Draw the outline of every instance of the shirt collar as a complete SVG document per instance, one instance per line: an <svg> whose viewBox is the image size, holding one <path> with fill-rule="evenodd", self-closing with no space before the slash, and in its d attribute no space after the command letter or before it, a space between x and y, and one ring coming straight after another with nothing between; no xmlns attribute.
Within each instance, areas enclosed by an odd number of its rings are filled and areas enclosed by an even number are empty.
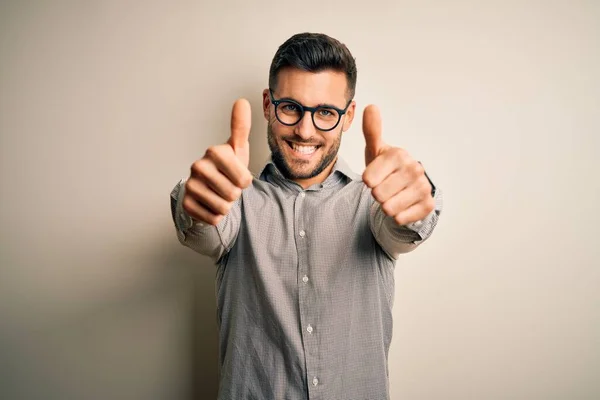
<svg viewBox="0 0 600 400"><path fill-rule="evenodd" d="M344 159L338 155L331 173L322 183L322 187L332 186L338 182L341 177L345 177L351 181L354 180L359 180L361 177L352 170ZM268 158L270 159L266 162L259 175L259 179L264 180L271 176L274 176L283 181L286 181L295 185L299 186L298 184L284 177L273 161L271 157Z"/></svg>

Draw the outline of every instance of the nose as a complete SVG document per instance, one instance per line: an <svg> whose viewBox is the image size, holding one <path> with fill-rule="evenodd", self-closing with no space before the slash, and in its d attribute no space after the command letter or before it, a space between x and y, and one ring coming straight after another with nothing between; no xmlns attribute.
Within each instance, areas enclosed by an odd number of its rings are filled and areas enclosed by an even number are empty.
<svg viewBox="0 0 600 400"><path fill-rule="evenodd" d="M294 131L295 134L300 137L307 140L312 137L316 134L316 130L312 120L312 116L310 111L305 111L304 115L300 121L296 125Z"/></svg>

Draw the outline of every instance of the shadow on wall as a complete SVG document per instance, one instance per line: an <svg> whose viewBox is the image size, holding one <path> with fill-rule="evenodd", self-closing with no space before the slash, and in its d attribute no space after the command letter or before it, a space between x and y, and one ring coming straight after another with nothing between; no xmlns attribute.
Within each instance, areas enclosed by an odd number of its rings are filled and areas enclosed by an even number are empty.
<svg viewBox="0 0 600 400"><path fill-rule="evenodd" d="M189 350L191 354L191 387L193 399L213 399L217 397L218 391L218 336L215 285L216 267L211 260L192 251L180 245L169 254L168 261L176 268L191 269L191 275L193 280L192 291L192 302L190 310L191 324L191 341Z"/></svg>
<svg viewBox="0 0 600 400"><path fill-rule="evenodd" d="M2 358L0 362L0 398L7 399L152 399L205 399L216 398L218 386L218 358L216 312L214 289L215 268L208 259L180 246L176 239L165 243L164 239L153 247L155 251L134 255L132 259L122 261L122 268L143 264L143 270L138 270L130 284L122 285L115 281L115 288L104 290L101 298L87 299L85 304L78 304L67 311L59 311L2 331L0 339Z"/></svg>
<svg viewBox="0 0 600 400"><path fill-rule="evenodd" d="M65 294L55 297L38 297L52 303L36 309L37 300L20 310L14 321L4 321L0 336L0 399L73 399L215 399L218 391L218 338L215 291L216 266L208 259L181 245L177 240L170 214L169 199L170 188L165 188L163 209L155 233L143 232L144 243L131 243L102 253L101 258L94 258L92 249L79 251L57 269L56 279L64 282ZM251 171L256 174L269 156L266 135L266 122L262 114L261 97L262 87L239 92L251 101L253 124L251 137ZM86 274L69 275L70 268L101 277L96 282ZM97 269L108 266L106 274ZM30 293L31 298L36 298L36 293Z"/></svg>

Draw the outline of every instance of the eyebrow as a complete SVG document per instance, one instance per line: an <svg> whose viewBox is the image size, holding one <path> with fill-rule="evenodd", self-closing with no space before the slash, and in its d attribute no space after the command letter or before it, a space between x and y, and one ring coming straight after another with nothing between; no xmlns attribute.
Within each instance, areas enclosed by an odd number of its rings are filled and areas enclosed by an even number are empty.
<svg viewBox="0 0 600 400"><path fill-rule="evenodd" d="M338 107L338 106L327 103L319 103L313 108L317 108L321 107L326 108L331 108L343 110L343 107ZM283 97L279 99L277 99L281 101L284 100L290 100L295 102L305 107L310 107L308 106L307 106L301 102L293 98L289 97Z"/></svg>

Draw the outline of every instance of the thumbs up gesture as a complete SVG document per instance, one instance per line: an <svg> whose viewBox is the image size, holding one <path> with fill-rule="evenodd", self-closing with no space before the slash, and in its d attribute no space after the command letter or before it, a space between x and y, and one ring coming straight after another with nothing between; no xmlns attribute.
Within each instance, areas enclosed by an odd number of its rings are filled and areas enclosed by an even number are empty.
<svg viewBox="0 0 600 400"><path fill-rule="evenodd" d="M190 175L185 185L185 193L182 205L184 209L194 220L216 226L229 211L236 200L241 196L242 190L250 185L253 178L248 168L249 162L249 136L251 125L251 110L249 102L244 99L238 99L233 106L231 120L231 130L229 140L224 144L209 147L202 158L192 164Z"/></svg>
<svg viewBox="0 0 600 400"><path fill-rule="evenodd" d="M432 188L421 164L412 158L404 149L390 146L384 143L382 137L382 125L380 113L376 106L370 105L365 109L363 117L363 131L366 143L365 152L365 160L366 168L363 174L363 181L372 191L372 195L381 205L383 212L388 216L392 217L398 225L405 225L422 220L434 209L435 203L431 194Z"/></svg>

